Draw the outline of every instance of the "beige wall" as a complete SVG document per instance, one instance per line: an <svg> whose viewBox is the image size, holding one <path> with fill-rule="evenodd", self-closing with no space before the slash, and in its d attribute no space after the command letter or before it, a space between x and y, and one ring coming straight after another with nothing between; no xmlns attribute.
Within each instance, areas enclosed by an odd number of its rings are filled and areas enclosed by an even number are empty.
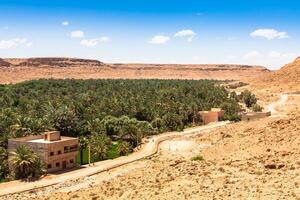
<svg viewBox="0 0 300 200"><path fill-rule="evenodd" d="M201 115L202 119L205 125L206 124L213 122L217 122L219 119L219 117L218 112L202 112Z"/></svg>
<svg viewBox="0 0 300 200"><path fill-rule="evenodd" d="M247 113L242 115L242 121L247 121L259 119L264 118L270 116L271 116L271 112L250 112L252 113Z"/></svg>
<svg viewBox="0 0 300 200"><path fill-rule="evenodd" d="M76 166L76 156L78 152L78 149L74 149L73 151L66 151L66 153L64 149L65 145L66 147L78 145L78 139L76 138L58 141L53 142L49 143L41 143L26 141L28 140L39 139L43 138L43 135L39 136L30 136L25 138L21 138L10 140L8 142L8 151L11 152L15 151L16 147L22 144L26 145L32 149L40 158L45 164L47 169L49 163L50 165L51 163L51 168L46 171L51 172L57 171L63 169L63 163L65 160L66 164L66 168L70 168ZM60 163L58 167L57 168L56 163ZM53 152L53 156L51 156L51 152ZM73 160L73 163L70 162L70 160ZM59 150L61 154L58 153Z"/></svg>

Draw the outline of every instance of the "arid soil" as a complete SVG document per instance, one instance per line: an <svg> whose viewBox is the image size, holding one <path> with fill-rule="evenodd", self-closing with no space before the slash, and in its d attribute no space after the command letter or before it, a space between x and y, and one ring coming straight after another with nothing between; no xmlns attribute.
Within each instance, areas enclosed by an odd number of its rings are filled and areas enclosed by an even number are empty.
<svg viewBox="0 0 300 200"><path fill-rule="evenodd" d="M295 199L300 200L300 138L299 134L300 130L300 103L300 96L290 96L286 104L279 107L279 111L287 115L284 117L267 118L258 121L229 124L214 131L210 131L198 136L185 137L161 143L159 154L150 158L128 165L116 170L111 170L104 174L99 174L92 177L38 190L34 192L11 195L12 199L148 199ZM202 156L203 160L191 160L196 156Z"/></svg>
<svg viewBox="0 0 300 200"><path fill-rule="evenodd" d="M159 153L151 158L138 161L122 167L92 176L29 192L12 195L6 198L13 199L102 199L192 199L267 199L291 199L300 200L300 96L293 95L276 108L280 115L251 122L241 122L224 126L213 131L209 131L201 135L190 137L186 136L175 140L166 141L161 144ZM254 80L248 88L254 91L260 97L262 105L266 106L270 103L280 99L281 94L275 92L296 92L299 87L299 76L287 72L292 71L298 74L299 58L292 64L288 65L281 70Z"/></svg>
<svg viewBox="0 0 300 200"><path fill-rule="evenodd" d="M68 78L81 79L105 79L109 78L114 79L122 78L135 79L207 79L232 80L242 80L256 77L259 75L270 73L266 68L258 66L236 65L188 65L166 64L106 64L96 60L91 60L67 58L30 58L28 59L0 59L0 83L16 83L28 80L47 78L64 79Z"/></svg>
<svg viewBox="0 0 300 200"><path fill-rule="evenodd" d="M298 57L295 61L284 66L279 70L274 72L271 72L267 74L262 74L260 77L256 78L250 78L248 82L252 83L252 88L259 89L266 89L266 88L273 91L282 92L282 91L289 92L300 92L300 57Z"/></svg>

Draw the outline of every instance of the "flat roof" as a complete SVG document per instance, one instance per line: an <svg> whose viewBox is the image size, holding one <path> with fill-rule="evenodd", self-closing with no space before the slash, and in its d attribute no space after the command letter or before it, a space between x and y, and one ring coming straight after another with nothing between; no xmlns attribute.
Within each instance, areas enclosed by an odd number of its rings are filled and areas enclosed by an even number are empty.
<svg viewBox="0 0 300 200"><path fill-rule="evenodd" d="M72 137L61 136L61 139L59 140L52 141L44 140L44 138L33 139L31 140L26 141L26 142L39 143L54 143L73 140L78 140L78 138Z"/></svg>

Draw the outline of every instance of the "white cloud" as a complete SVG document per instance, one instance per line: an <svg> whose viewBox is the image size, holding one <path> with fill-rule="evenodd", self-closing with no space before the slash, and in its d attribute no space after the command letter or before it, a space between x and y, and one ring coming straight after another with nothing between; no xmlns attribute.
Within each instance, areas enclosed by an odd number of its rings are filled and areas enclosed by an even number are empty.
<svg viewBox="0 0 300 200"><path fill-rule="evenodd" d="M13 38L15 39L4 40L0 40L0 49L8 49L21 45L31 46L29 45L33 44L26 39L27 38Z"/></svg>
<svg viewBox="0 0 300 200"><path fill-rule="evenodd" d="M75 30L77 31L72 31L70 35L72 38L80 38L84 37L84 32L80 30Z"/></svg>
<svg viewBox="0 0 300 200"><path fill-rule="evenodd" d="M62 24L64 26L68 26L69 24L69 22L67 21L63 21Z"/></svg>
<svg viewBox="0 0 300 200"><path fill-rule="evenodd" d="M170 39L169 37L161 35L157 35L153 37L149 42L149 43L156 44L163 44L167 43Z"/></svg>
<svg viewBox="0 0 300 200"><path fill-rule="evenodd" d="M93 39L85 39L81 40L80 44L87 47L92 47L98 45L99 43L103 43L111 41L112 40L108 37L104 36L104 37Z"/></svg>
<svg viewBox="0 0 300 200"><path fill-rule="evenodd" d="M191 42L196 35L196 34L193 30L187 29L186 30L182 30L177 32L178 33L175 33L174 37L187 37L188 42Z"/></svg>
<svg viewBox="0 0 300 200"><path fill-rule="evenodd" d="M251 33L250 34L251 37L263 37L269 40L278 39L288 38L289 37L287 32L280 32L274 29L258 29L256 30Z"/></svg>

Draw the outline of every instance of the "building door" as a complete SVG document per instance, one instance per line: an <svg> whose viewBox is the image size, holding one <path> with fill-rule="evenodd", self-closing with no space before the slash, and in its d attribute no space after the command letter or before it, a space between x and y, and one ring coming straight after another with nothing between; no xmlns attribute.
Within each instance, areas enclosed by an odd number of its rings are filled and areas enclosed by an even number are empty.
<svg viewBox="0 0 300 200"><path fill-rule="evenodd" d="M66 169L67 167L66 161L63 161L62 164L62 169Z"/></svg>

